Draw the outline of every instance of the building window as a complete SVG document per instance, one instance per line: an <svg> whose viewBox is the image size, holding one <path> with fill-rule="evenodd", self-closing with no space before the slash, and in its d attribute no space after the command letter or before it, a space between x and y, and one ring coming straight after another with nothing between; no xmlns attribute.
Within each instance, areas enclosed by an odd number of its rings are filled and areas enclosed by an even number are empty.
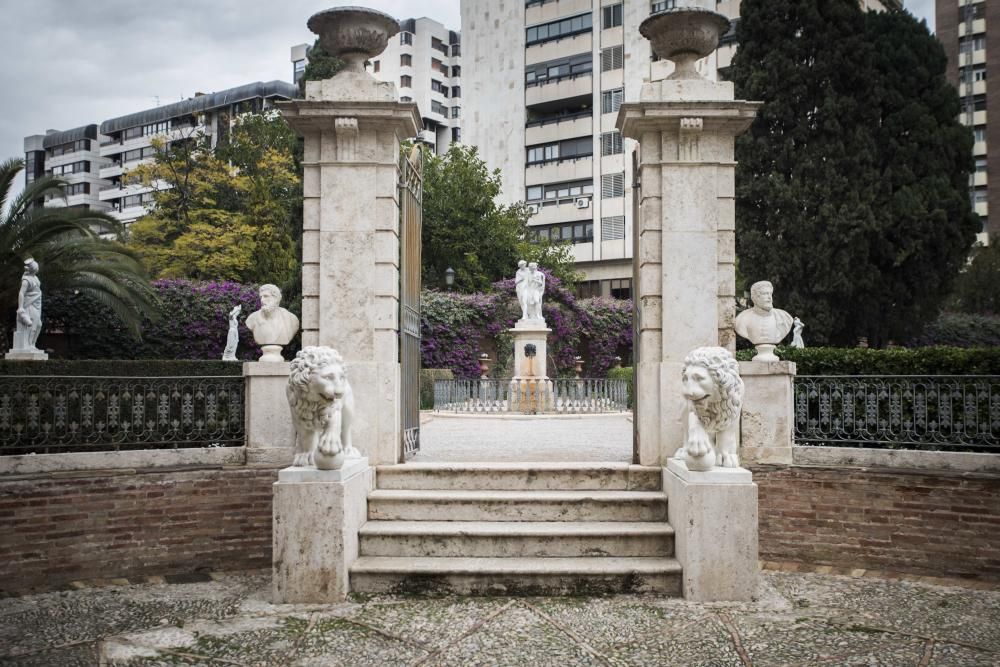
<svg viewBox="0 0 1000 667"><path fill-rule="evenodd" d="M623 153L623 142L620 132L613 131L611 132L602 133L601 138L601 152L602 156L614 155Z"/></svg>
<svg viewBox="0 0 1000 667"><path fill-rule="evenodd" d="M963 23L969 20L984 19L985 17L985 12L986 2L983 2L974 4L970 1L969 3L963 6L959 7L959 22Z"/></svg>
<svg viewBox="0 0 1000 667"><path fill-rule="evenodd" d="M80 151L90 151L90 140L84 139L63 144L49 149L49 155L53 157L72 153Z"/></svg>
<svg viewBox="0 0 1000 667"><path fill-rule="evenodd" d="M605 72L623 68L624 53L622 44L612 47L606 48L601 51L601 71Z"/></svg>
<svg viewBox="0 0 1000 667"><path fill-rule="evenodd" d="M412 45L413 41L413 34L409 32L400 32L400 45Z"/></svg>
<svg viewBox="0 0 1000 667"><path fill-rule="evenodd" d="M150 146L144 148L127 151L121 155L121 163L127 163L155 156L156 150Z"/></svg>
<svg viewBox="0 0 1000 667"><path fill-rule="evenodd" d="M610 297L617 299L631 299L631 279L616 279L610 281Z"/></svg>
<svg viewBox="0 0 1000 667"><path fill-rule="evenodd" d="M402 75L400 78L400 83L401 87L406 88L412 88L412 77L409 75Z"/></svg>
<svg viewBox="0 0 1000 667"><path fill-rule="evenodd" d="M619 198L624 196L624 172L619 173L602 175L602 199Z"/></svg>
<svg viewBox="0 0 1000 667"><path fill-rule="evenodd" d="M58 176L75 173L86 172L90 172L90 161L79 161L72 163L55 167L51 171L51 176Z"/></svg>
<svg viewBox="0 0 1000 667"><path fill-rule="evenodd" d="M578 299L592 298L601 296L601 281L597 280L592 280L590 281L581 281L576 284L576 295Z"/></svg>
<svg viewBox="0 0 1000 667"><path fill-rule="evenodd" d="M959 39L959 52L965 54L969 54L974 51L986 49L985 35L976 35L974 36L967 36Z"/></svg>
<svg viewBox="0 0 1000 667"><path fill-rule="evenodd" d="M651 13L656 13L670 9L676 8L676 0L657 0L652 2L651 3Z"/></svg>
<svg viewBox="0 0 1000 667"><path fill-rule="evenodd" d="M987 77L986 64L977 64L979 65L968 66L959 68L959 78L962 83L970 83L982 81L985 81Z"/></svg>
<svg viewBox="0 0 1000 667"><path fill-rule="evenodd" d="M541 190L544 186L544 195L545 205L551 205L561 203L559 200L565 200L587 195L592 195L593 191L593 182L590 180L581 180L568 182L551 184L543 186L533 186L528 189L528 200L538 200L541 196Z"/></svg>
<svg viewBox="0 0 1000 667"><path fill-rule="evenodd" d="M447 96L447 88L439 81L432 79L431 82L431 87L432 91L437 92L446 96Z"/></svg>
<svg viewBox="0 0 1000 667"><path fill-rule="evenodd" d="M623 20L623 3L602 7L602 27L605 29L622 26Z"/></svg>
<svg viewBox="0 0 1000 667"><path fill-rule="evenodd" d="M461 108L457 106L451 108L451 117L454 118L460 118Z"/></svg>
<svg viewBox="0 0 1000 667"><path fill-rule="evenodd" d="M584 14L527 28L526 33L526 45L529 46L586 32L592 31L592 14L588 12Z"/></svg>
<svg viewBox="0 0 1000 667"><path fill-rule="evenodd" d="M78 183L76 184L69 185L64 188L64 193L67 197L70 196L84 194L90 194L90 183Z"/></svg>
<svg viewBox="0 0 1000 667"><path fill-rule="evenodd" d="M451 89L451 97L456 98L462 97L461 96L461 90L460 86L452 86Z"/></svg>
<svg viewBox="0 0 1000 667"><path fill-rule="evenodd" d="M412 56L409 54L401 54L400 59L400 66L412 66Z"/></svg>
<svg viewBox="0 0 1000 667"><path fill-rule="evenodd" d="M987 158L984 157L980 158L976 158L975 163L975 171L981 173L986 173L987 169Z"/></svg>
<svg viewBox="0 0 1000 667"><path fill-rule="evenodd" d="M592 57L589 52L574 56L532 65L526 68L525 79L527 85L540 85L548 81L555 81L567 77L591 73L593 66Z"/></svg>
<svg viewBox="0 0 1000 667"><path fill-rule="evenodd" d="M461 128L456 127L452 129L452 142L461 142Z"/></svg>
<svg viewBox="0 0 1000 667"><path fill-rule="evenodd" d="M443 55L447 56L449 51L448 46L443 43L439 38L432 37L431 44L431 48L437 50L443 54Z"/></svg>
<svg viewBox="0 0 1000 667"><path fill-rule="evenodd" d="M453 78L460 77L461 75L461 67L456 65L451 67L451 75Z"/></svg>
<svg viewBox="0 0 1000 667"><path fill-rule="evenodd" d="M550 240L555 242L588 243L593 242L593 223L589 221L574 222L540 227L532 227L531 230L536 240Z"/></svg>
<svg viewBox="0 0 1000 667"><path fill-rule="evenodd" d="M973 130L974 135L974 139L977 143L986 141L986 125L981 125L979 126L975 126Z"/></svg>
<svg viewBox="0 0 1000 667"><path fill-rule="evenodd" d="M304 73L307 61L304 59L300 60L294 61L293 66L293 82L298 82Z"/></svg>
<svg viewBox="0 0 1000 667"><path fill-rule="evenodd" d="M543 195L543 186L529 186L527 189L527 194L526 201L534 201L541 200Z"/></svg>
<svg viewBox="0 0 1000 667"><path fill-rule="evenodd" d="M439 102L435 100L431 100L431 110L432 112L443 116L448 118L448 107Z"/></svg>
<svg viewBox="0 0 1000 667"><path fill-rule="evenodd" d="M374 62L373 60L373 72L375 73L379 73L380 71L380 62L379 60L375 60Z"/></svg>
<svg viewBox="0 0 1000 667"><path fill-rule="evenodd" d="M602 113L613 113L618 111L623 101L624 96L624 92L623 88L619 88L607 91L603 91L601 95L602 103Z"/></svg>
<svg viewBox="0 0 1000 667"><path fill-rule="evenodd" d="M593 139L588 136L528 147L526 161L528 165L593 156Z"/></svg>
<svg viewBox="0 0 1000 667"><path fill-rule="evenodd" d="M601 231L601 237L602 241L606 241L623 240L625 236L624 230L625 224L625 219L623 215L613 216L603 217L601 221L602 228Z"/></svg>
<svg viewBox="0 0 1000 667"><path fill-rule="evenodd" d="M971 203L974 205L980 203L986 203L988 200L987 195L988 193L986 188L980 188L973 191L971 195Z"/></svg>
<svg viewBox="0 0 1000 667"><path fill-rule="evenodd" d="M400 102L412 102L412 97L408 96L401 96L400 98Z"/></svg>
<svg viewBox="0 0 1000 667"><path fill-rule="evenodd" d="M461 55L461 51L460 44L456 43L451 45L451 53L452 57L456 57Z"/></svg>

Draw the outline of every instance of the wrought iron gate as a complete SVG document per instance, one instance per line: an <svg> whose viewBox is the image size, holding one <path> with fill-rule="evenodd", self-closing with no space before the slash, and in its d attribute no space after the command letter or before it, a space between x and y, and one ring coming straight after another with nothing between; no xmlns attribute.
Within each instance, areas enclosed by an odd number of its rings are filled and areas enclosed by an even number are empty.
<svg viewBox="0 0 1000 667"><path fill-rule="evenodd" d="M409 458L419 450L419 372L421 363L420 326L422 189L422 154L420 146L414 146L407 156L404 152L400 159L399 199L400 203L400 294L399 337L401 368L401 423L403 459Z"/></svg>

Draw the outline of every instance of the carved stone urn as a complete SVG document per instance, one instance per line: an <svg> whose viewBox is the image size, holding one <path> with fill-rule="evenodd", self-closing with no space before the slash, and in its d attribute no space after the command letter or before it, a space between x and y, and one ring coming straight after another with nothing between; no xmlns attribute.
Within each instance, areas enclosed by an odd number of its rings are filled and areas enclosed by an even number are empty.
<svg viewBox="0 0 1000 667"><path fill-rule="evenodd" d="M687 7L662 11L652 15L641 23L639 29L642 36L649 40L655 54L675 63L675 71L668 79L704 79L696 70L695 64L698 60L708 56L718 47L719 39L730 29L730 20L723 15L707 9L692 7Z"/></svg>
<svg viewBox="0 0 1000 667"><path fill-rule="evenodd" d="M345 61L345 71L363 73L365 62L382 53L388 45L388 40L399 32L399 22L390 15L368 8L351 6L331 8L314 14L307 22L307 27L319 37L320 46L329 53Z"/></svg>

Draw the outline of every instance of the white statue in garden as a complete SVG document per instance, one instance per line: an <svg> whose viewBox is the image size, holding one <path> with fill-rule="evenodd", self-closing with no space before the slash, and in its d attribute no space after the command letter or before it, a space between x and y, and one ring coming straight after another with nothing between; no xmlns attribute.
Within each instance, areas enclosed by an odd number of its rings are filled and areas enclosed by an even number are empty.
<svg viewBox="0 0 1000 667"><path fill-rule="evenodd" d="M260 362L280 362L284 360L281 354L281 348L291 342L299 329L299 321L296 315L280 306L281 293L278 287L272 284L265 284L260 287L259 292L262 308L247 317L245 324L253 333L254 339L263 351Z"/></svg>
<svg viewBox="0 0 1000 667"><path fill-rule="evenodd" d="M515 289L517 298L521 309L522 315L521 319L524 320L528 319L528 299L527 295L529 270L525 260L518 261L518 269L515 275Z"/></svg>
<svg viewBox="0 0 1000 667"><path fill-rule="evenodd" d="M544 294L545 286L545 274L539 270L536 262L531 262L528 266L528 274L526 279L527 285L525 290L527 303L527 319L543 321L542 310L542 298Z"/></svg>
<svg viewBox="0 0 1000 667"><path fill-rule="evenodd" d="M292 466L304 467L314 466L319 469L328 470L340 469L347 458L359 458L362 454L353 446L351 434L354 406L353 392L347 378L344 363L340 353L328 347L310 346L299 351L291 363L286 393L296 434L295 452Z"/></svg>
<svg viewBox="0 0 1000 667"><path fill-rule="evenodd" d="M805 347L804 341L802 337L802 332L805 324L796 316L793 320L793 337L791 345L792 347L801 349Z"/></svg>
<svg viewBox="0 0 1000 667"><path fill-rule="evenodd" d="M24 261L24 271L19 292L12 352L20 352L41 353L36 345L42 326L42 293L38 276L39 265L32 257Z"/></svg>
<svg viewBox="0 0 1000 667"><path fill-rule="evenodd" d="M737 334L753 343L758 353L753 357L753 361L775 362L780 360L774 353L774 349L788 334L792 327L793 319L789 313L773 307L773 285L768 281L760 281L751 285L751 297L754 307L740 313L734 320L734 328Z"/></svg>
<svg viewBox="0 0 1000 667"><path fill-rule="evenodd" d="M238 324L238 317L242 309L242 305L238 304L229 312L229 327L227 336L227 340L223 355L222 360L227 361L237 361L236 353L239 341Z"/></svg>
<svg viewBox="0 0 1000 667"><path fill-rule="evenodd" d="M739 373L739 364L727 349L719 347L702 347L694 350L685 358L682 376L682 391L687 403L688 412L684 445L675 452L675 458L685 462L690 471L707 471L718 465L729 468L741 466L738 455L740 418L744 393L744 385Z"/></svg>

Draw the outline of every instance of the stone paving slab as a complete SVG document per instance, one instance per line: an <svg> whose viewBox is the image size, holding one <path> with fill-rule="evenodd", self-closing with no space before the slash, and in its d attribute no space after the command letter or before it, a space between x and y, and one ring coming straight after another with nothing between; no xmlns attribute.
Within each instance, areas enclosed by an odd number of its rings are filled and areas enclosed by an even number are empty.
<svg viewBox="0 0 1000 667"><path fill-rule="evenodd" d="M482 461L545 462L550 461L573 462L631 462L633 450L633 426L628 413L618 413L610 415L550 416L511 416L499 417L448 415L431 415L427 421L421 420L420 450L411 462L465 462Z"/></svg>
<svg viewBox="0 0 1000 667"><path fill-rule="evenodd" d="M764 571L757 602L700 604L651 595L592 598L540 597L529 598L357 596L347 603L332 605L271 605L269 574L216 575L211 582L179 584L153 583L72 590L0 599L0 665L61 667L65 665L131 667L179 665L436 667L455 666L691 666L716 667L846 665L967 666L1000 664L1000 591L826 574Z"/></svg>

